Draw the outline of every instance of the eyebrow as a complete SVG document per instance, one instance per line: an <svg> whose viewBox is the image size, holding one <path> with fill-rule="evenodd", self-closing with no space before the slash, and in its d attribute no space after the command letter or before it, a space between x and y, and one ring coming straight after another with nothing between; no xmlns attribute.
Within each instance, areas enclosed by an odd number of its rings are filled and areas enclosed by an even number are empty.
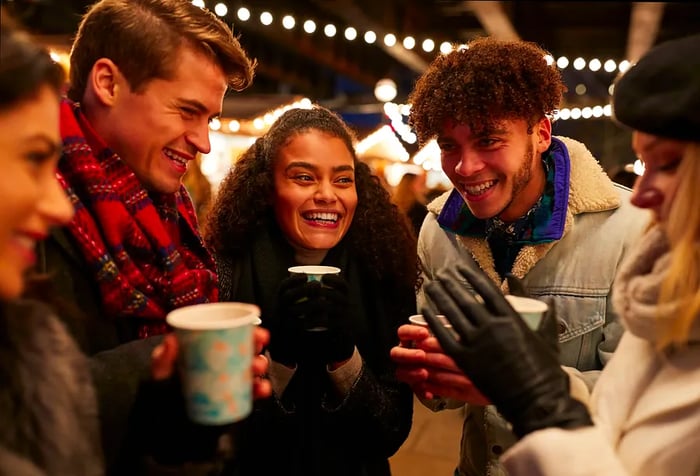
<svg viewBox="0 0 700 476"><path fill-rule="evenodd" d="M179 102L195 109L201 114L205 114L208 112L208 108L202 103L196 100L192 99L178 98ZM212 119L220 116L222 111L218 111L208 117Z"/></svg>
<svg viewBox="0 0 700 476"><path fill-rule="evenodd" d="M493 128L495 129L487 130L483 131L474 135L475 138L480 138L487 137L491 135L506 135L511 133L507 129L503 128ZM436 139L437 142L455 142L454 138L447 136L438 136Z"/></svg>
<svg viewBox="0 0 700 476"><path fill-rule="evenodd" d="M318 167L310 163L301 161L295 161L297 162L292 162L284 169L287 171L295 167L306 168L314 171L318 171ZM354 167L350 165L343 165L341 166L337 166L332 169L334 173L345 171L354 171Z"/></svg>
<svg viewBox="0 0 700 476"><path fill-rule="evenodd" d="M41 144L48 147L48 153L52 155L60 152L62 148L62 143L54 140L48 136L44 134L39 133L26 137L23 141L27 143L34 142L40 142L44 144Z"/></svg>

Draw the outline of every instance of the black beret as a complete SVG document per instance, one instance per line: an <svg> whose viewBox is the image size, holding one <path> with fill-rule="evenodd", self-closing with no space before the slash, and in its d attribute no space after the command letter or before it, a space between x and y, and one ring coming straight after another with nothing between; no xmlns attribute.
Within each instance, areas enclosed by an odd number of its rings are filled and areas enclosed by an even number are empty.
<svg viewBox="0 0 700 476"><path fill-rule="evenodd" d="M700 141L700 34L661 43L648 52L619 78L614 86L613 101L613 115L617 121L635 130L668 138L689 141Z"/></svg>

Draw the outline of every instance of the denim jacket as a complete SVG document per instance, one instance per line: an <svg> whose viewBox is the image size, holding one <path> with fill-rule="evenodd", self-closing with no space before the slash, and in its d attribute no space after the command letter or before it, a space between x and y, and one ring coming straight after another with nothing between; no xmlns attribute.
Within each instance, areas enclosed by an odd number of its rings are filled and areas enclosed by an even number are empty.
<svg viewBox="0 0 700 476"><path fill-rule="evenodd" d="M545 243L524 246L518 254L511 272L522 280L531 294L553 306L558 320L561 363L591 387L620 340L622 329L612 308L611 287L618 267L627 249L641 234L649 220L647 212L634 208L629 202L629 190L612 182L583 144L567 138L553 138L553 143L564 151L569 160L569 178L568 205L561 239ZM442 228L436 219L450 195L450 190L431 203L419 237L418 252L423 268L423 284L431 281L438 270L458 261L469 262L478 266L508 293L507 285L496 272L491 252L485 238L459 235ZM506 475L499 462L499 456L515 442L510 426L492 406L483 407L466 405L459 468L460 476ZM461 406L463 402L434 400L422 402L434 411ZM422 289L418 296L418 310L425 301Z"/></svg>

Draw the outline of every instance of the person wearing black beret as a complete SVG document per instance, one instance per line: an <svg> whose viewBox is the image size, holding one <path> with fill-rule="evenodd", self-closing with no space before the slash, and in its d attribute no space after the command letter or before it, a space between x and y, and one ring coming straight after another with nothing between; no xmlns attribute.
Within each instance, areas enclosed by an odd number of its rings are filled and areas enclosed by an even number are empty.
<svg viewBox="0 0 700 476"><path fill-rule="evenodd" d="M700 201L696 186L700 179L700 34L660 44L649 52L616 81L613 98L614 119L632 130L632 147L646 168L644 174L637 179L631 199L633 205L651 211L654 222L620 266L613 289L613 303L626 329L618 349L602 373L590 397L571 397L569 381L550 346L525 324L489 279L477 270L458 265L442 271L425 289L430 301L422 310L441 345L485 397L510 421L519 440L501 459L509 475L621 475L688 476L700 474L700 297ZM490 360L480 359L479 349L488 345L499 358ZM439 324L436 315L443 313L452 324L452 331ZM470 283L475 293L465 291L466 287L454 285L460 281Z"/></svg>

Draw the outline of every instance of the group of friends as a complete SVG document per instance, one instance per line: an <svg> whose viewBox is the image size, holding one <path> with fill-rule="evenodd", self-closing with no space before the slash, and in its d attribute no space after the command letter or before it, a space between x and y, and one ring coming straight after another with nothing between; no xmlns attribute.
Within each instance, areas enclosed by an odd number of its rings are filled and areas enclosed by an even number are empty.
<svg viewBox="0 0 700 476"><path fill-rule="evenodd" d="M280 475L389 476L389 458L402 446L411 429L414 395L433 410L465 407L461 453L455 475L700 475L700 212L695 185L700 178L700 35L658 44L616 81L612 103L615 120L632 131L632 148L646 168L632 191L611 181L582 142L552 135L552 122L566 90L556 66L546 62L547 51L532 43L481 38L434 59L410 93L410 121L422 144L436 138L452 189L430 202L418 233L367 165L356 158L353 133L337 114L320 106L287 111L237 161L220 186L202 231L181 179L192 159L210 151L209 122L220 114L227 90L242 91L253 81L255 66L228 26L210 12L184 0L98 0L83 16L71 51L69 89L62 69L3 13L0 62L0 410L0 475ZM254 410L244 421L222 426L198 425L187 420L176 365L179 345L164 321L168 312L181 306L216 301L250 302L260 306L262 324L255 329ZM538 329L528 328L503 296L508 293L532 296L549 304ZM318 283L287 273L292 265L331 265L343 271ZM431 328L408 324L408 316L422 312ZM453 325L449 332L435 317L440 313Z"/></svg>

